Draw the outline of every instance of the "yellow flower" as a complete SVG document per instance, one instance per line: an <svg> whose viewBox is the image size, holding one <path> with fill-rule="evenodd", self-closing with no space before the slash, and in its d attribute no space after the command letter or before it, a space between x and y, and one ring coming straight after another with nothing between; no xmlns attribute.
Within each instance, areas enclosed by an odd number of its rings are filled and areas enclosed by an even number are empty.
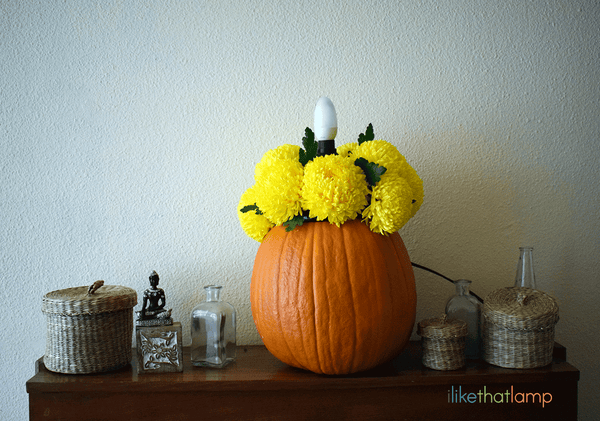
<svg viewBox="0 0 600 421"><path fill-rule="evenodd" d="M316 218L320 221L327 219L338 226L348 220L356 218L358 214L367 204L368 187L362 170L354 164L354 159L336 155L328 155L315 158L305 166L304 177L304 184L302 190L302 208L309 210L309 217Z"/></svg>
<svg viewBox="0 0 600 421"><path fill-rule="evenodd" d="M280 225L302 212L301 199L301 191L302 187L304 170L298 159L280 159L272 155L261 161L262 168L256 173L256 204L270 222L276 225Z"/></svg>
<svg viewBox="0 0 600 421"><path fill-rule="evenodd" d="M391 172L403 171L408 164L403 156L394 145L384 140L374 140L362 143L358 148L356 153L357 155L386 168L388 172L393 171Z"/></svg>
<svg viewBox="0 0 600 421"><path fill-rule="evenodd" d="M241 212L242 208L249 205L254 205L256 202L256 192L254 186L247 190L242 196L238 205L238 216L241 225L245 233L254 240L261 242L270 229L274 226L264 215L259 215L253 210L246 212Z"/></svg>
<svg viewBox="0 0 600 421"><path fill-rule="evenodd" d="M352 142L354 143L347 143L343 145L338 146L336 150L338 154L339 155L345 157L352 157L357 158L359 157L355 155L358 148L358 143L356 142Z"/></svg>
<svg viewBox="0 0 600 421"><path fill-rule="evenodd" d="M262 175L265 169L270 165L277 159L289 159L297 161L299 160L299 153L300 147L296 145L285 144L273 149L267 151L263 156L260 162L256 165L255 170L255 180L258 180Z"/></svg>
<svg viewBox="0 0 600 421"><path fill-rule="evenodd" d="M411 207L411 218L418 210L423 202L424 193L422 181L416 172L394 145L384 140L374 140L362 143L358 148L355 154L379 165L384 166L387 170L385 174L395 174L405 179L408 183L412 192L414 202Z"/></svg>
<svg viewBox="0 0 600 421"><path fill-rule="evenodd" d="M377 185L373 187L371 197L371 203L362 213L364 221L368 221L371 231L383 234L390 234L400 229L412 216L412 208L413 192L408 182L403 178L393 173L389 174L386 172L381 178Z"/></svg>

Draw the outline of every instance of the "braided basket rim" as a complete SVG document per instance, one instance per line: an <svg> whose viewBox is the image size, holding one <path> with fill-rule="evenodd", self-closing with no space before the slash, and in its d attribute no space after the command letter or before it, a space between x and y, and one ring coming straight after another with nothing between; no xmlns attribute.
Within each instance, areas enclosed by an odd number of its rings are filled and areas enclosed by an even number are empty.
<svg viewBox="0 0 600 421"><path fill-rule="evenodd" d="M442 317L426 319L419 322L418 327L417 334L423 337L433 339L445 339L465 337L468 332L466 323L460 319L450 321L446 320L445 316Z"/></svg>
<svg viewBox="0 0 600 421"><path fill-rule="evenodd" d="M518 287L506 287L492 292L484 299L483 316L487 322L498 325L510 330L541 330L553 328L559 319L559 310L558 305L555 299L549 295L541 291L528 288Z"/></svg>
<svg viewBox="0 0 600 421"><path fill-rule="evenodd" d="M88 294L88 286L75 287L52 291L44 295L42 301L42 313L60 314L67 316L77 316L95 314L118 311L133 308L137 303L137 292L131 288L117 285L104 285L93 294Z"/></svg>

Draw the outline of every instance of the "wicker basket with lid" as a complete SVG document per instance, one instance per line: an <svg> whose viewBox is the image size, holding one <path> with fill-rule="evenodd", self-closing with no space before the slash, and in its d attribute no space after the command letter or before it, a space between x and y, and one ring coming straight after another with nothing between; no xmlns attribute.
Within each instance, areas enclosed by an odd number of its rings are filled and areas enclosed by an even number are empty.
<svg viewBox="0 0 600 421"><path fill-rule="evenodd" d="M133 308L137 303L137 294L132 288L114 285L103 285L103 281L98 281L89 287L78 287L59 290L48 293L43 297L42 310L46 317L47 327L47 336L44 363L49 370L60 373L81 374L108 371L120 368L130 363L132 354Z"/></svg>
<svg viewBox="0 0 600 421"><path fill-rule="evenodd" d="M559 319L558 310L558 305L555 299L543 292L529 288L515 287L509 287L494 291L485 298L483 309L484 327L483 331L484 347L484 359L491 364L508 368L532 368L545 366L551 363L554 344L555 326Z"/></svg>
<svg viewBox="0 0 600 421"><path fill-rule="evenodd" d="M465 341L467 334L467 324L463 321L459 320L447 321L445 314L438 318L433 318L424 320L418 323L418 333L422 338L423 357L422 358L423 365L430 368L438 370L455 370L464 367L465 363Z"/></svg>

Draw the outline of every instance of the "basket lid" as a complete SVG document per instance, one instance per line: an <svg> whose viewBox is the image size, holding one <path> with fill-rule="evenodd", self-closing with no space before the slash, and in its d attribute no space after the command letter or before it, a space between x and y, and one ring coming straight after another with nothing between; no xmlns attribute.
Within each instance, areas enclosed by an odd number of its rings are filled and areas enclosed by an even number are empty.
<svg viewBox="0 0 600 421"><path fill-rule="evenodd" d="M74 316L96 314L117 311L132 308L137 304L137 292L131 288L115 285L104 285L103 281L97 281L90 287L85 286L63 289L50 292L43 296L42 311L45 313L61 314L69 316Z"/></svg>
<svg viewBox="0 0 600 421"><path fill-rule="evenodd" d="M543 329L553 327L558 321L558 305L555 299L549 295L541 291L522 287L508 287L494 291L488 295L484 301L483 314L487 322L500 325L508 329L523 330Z"/></svg>
<svg viewBox="0 0 600 421"><path fill-rule="evenodd" d="M428 338L434 338L447 339L463 337L467 335L467 324L461 320L454 320L448 321L445 314L439 317L423 320L418 323L418 330L417 332L420 336Z"/></svg>

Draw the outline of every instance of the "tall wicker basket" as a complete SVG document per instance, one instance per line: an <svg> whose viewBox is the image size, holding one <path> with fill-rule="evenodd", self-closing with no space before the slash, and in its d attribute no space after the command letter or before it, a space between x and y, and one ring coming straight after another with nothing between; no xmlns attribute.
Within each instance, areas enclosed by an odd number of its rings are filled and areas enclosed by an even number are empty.
<svg viewBox="0 0 600 421"><path fill-rule="evenodd" d="M554 298L540 291L521 287L508 287L493 292L486 297L483 308L483 319L484 359L491 364L508 368L532 368L545 366L551 363L554 344L555 326L559 319L558 306Z"/></svg>
<svg viewBox="0 0 600 421"><path fill-rule="evenodd" d="M47 337L44 364L51 371L70 374L81 374L108 371L120 368L130 363L132 354L133 308L137 303L137 295L134 289L113 285L101 286L96 292L93 287L103 284L96 283L91 287L79 287L53 291L43 297L42 310L46 317L47 327Z"/></svg>

